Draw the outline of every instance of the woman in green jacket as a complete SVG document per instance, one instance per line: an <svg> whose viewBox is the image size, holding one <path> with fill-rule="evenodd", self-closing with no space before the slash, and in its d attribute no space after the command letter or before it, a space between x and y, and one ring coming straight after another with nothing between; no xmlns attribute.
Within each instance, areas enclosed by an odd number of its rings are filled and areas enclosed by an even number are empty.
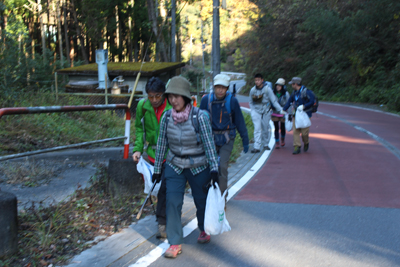
<svg viewBox="0 0 400 267"><path fill-rule="evenodd" d="M159 131L159 127L161 118L165 112L171 109L171 106L166 99L164 94L165 92L165 83L158 78L153 77L146 83L146 88L147 98L140 100L137 107L135 124L136 130L136 138L133 151L133 161L138 162L144 150L147 152L148 159L152 165L154 165L155 159L155 153ZM166 189L164 180L162 178L160 188L158 194L158 201L156 215L158 223L159 232L157 236L159 238L166 238Z"/></svg>

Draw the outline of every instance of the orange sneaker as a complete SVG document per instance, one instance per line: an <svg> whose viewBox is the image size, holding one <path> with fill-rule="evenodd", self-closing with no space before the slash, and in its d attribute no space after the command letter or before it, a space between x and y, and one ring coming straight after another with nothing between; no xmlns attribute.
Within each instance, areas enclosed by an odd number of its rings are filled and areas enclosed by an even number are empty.
<svg viewBox="0 0 400 267"><path fill-rule="evenodd" d="M181 245L171 245L166 251L164 255L167 258L176 258L177 256L178 255L182 253Z"/></svg>
<svg viewBox="0 0 400 267"><path fill-rule="evenodd" d="M199 236L197 242L202 244L210 242L210 235L206 234L205 231L202 231Z"/></svg>

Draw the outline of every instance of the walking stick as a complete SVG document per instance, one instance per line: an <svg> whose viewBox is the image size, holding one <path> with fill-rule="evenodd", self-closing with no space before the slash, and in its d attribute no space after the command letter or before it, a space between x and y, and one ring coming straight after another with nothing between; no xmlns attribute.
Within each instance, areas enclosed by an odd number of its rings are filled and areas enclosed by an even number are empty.
<svg viewBox="0 0 400 267"><path fill-rule="evenodd" d="M157 183L154 183L153 187L152 188L148 194L141 207L136 217L137 221L140 218L143 211L143 209L145 205L146 204L148 199L150 198L150 201L153 206L153 211L154 209L154 205L151 199L151 194L153 191Z"/></svg>

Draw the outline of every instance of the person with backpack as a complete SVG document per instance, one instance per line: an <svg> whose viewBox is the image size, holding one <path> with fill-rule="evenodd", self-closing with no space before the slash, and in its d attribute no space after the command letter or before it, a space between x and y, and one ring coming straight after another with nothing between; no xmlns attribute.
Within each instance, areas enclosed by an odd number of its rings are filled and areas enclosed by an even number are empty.
<svg viewBox="0 0 400 267"><path fill-rule="evenodd" d="M246 154L249 149L249 141L248 134L245 122L238 100L228 91L230 82L230 77L224 74L219 74L214 77L214 92L204 96L201 101L200 109L208 111L211 115L212 127L216 149L219 156L219 160L220 164L219 169L219 186L222 194L227 189L228 185L228 166L236 135L237 130L242 138L243 150Z"/></svg>
<svg viewBox="0 0 400 267"><path fill-rule="evenodd" d="M155 163L155 154L161 117L164 113L172 108L165 97L165 83L157 77L152 77L147 81L145 88L147 95L147 97L139 101L136 111L136 118L135 122L136 134L136 138L133 150L133 159L137 164L145 149L148 160L152 165ZM157 204L156 216L158 223L159 232L157 234L157 238L166 238L166 188L164 179L161 179L161 184L157 196L158 201ZM147 148L145 145L146 141L148 143Z"/></svg>
<svg viewBox="0 0 400 267"><path fill-rule="evenodd" d="M261 150L263 145L266 150L270 150L270 147L268 146L270 139L270 129L269 122L271 118L272 110L272 106L275 107L276 111L280 113L282 112L282 107L279 105L278 100L274 94L271 87L265 84L262 75L258 73L254 76L255 82L255 86L251 90L249 96L249 102L251 111L251 115L254 126L254 146L250 153L257 153Z"/></svg>
<svg viewBox="0 0 400 267"><path fill-rule="evenodd" d="M284 115L279 112L273 107L272 108L273 112L271 118L271 119L274 123L275 129L274 135L275 133L275 144L276 144L275 148L279 150L280 146L285 146L285 137L286 133L285 124L285 119ZM278 100L278 102L282 107L285 106L285 105L288 100L290 96L289 92L286 90L285 81L283 78L279 78L275 84L273 91ZM281 136L281 139L278 138Z"/></svg>
<svg viewBox="0 0 400 267"><path fill-rule="evenodd" d="M303 85L302 84L302 79L299 77L293 77L291 81L289 82L294 90L286 104L282 110L287 111L291 104L292 104L295 111L294 116L295 117L297 111L305 111L310 119L312 116L313 109L316 99L314 93ZM301 146L300 133L304 144L304 152L307 152L309 148L309 127L305 128L296 128L295 119L293 119L293 147L294 145L293 155L301 153Z"/></svg>
<svg viewBox="0 0 400 267"><path fill-rule="evenodd" d="M172 106L171 110L164 114L161 120L154 165L153 182L158 182L161 178L162 163L164 159L165 154L167 154L164 174L166 185L167 198L166 205L167 221L166 230L170 246L165 253L164 256L168 258L176 258L182 251L183 235L181 219L181 215L186 183L189 182L197 211L196 213L200 234L197 240L200 243L208 243L211 235L207 235L204 230L204 221L206 201L208 191L206 185L218 183L218 162L217 155L212 134L211 119L207 112L191 105L190 83L185 78L178 76L172 78L169 82L165 93L169 102Z"/></svg>

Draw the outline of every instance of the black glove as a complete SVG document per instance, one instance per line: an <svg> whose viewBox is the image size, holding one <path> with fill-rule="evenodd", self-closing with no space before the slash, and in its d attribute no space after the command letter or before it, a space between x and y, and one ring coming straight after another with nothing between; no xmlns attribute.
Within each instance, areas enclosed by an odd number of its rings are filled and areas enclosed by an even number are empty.
<svg viewBox="0 0 400 267"><path fill-rule="evenodd" d="M212 171L210 176L211 176L212 183L215 188L215 184L219 184L219 177L218 172L214 171Z"/></svg>
<svg viewBox="0 0 400 267"><path fill-rule="evenodd" d="M159 174L153 173L152 178L152 182L155 183L159 183L161 180L161 174Z"/></svg>

